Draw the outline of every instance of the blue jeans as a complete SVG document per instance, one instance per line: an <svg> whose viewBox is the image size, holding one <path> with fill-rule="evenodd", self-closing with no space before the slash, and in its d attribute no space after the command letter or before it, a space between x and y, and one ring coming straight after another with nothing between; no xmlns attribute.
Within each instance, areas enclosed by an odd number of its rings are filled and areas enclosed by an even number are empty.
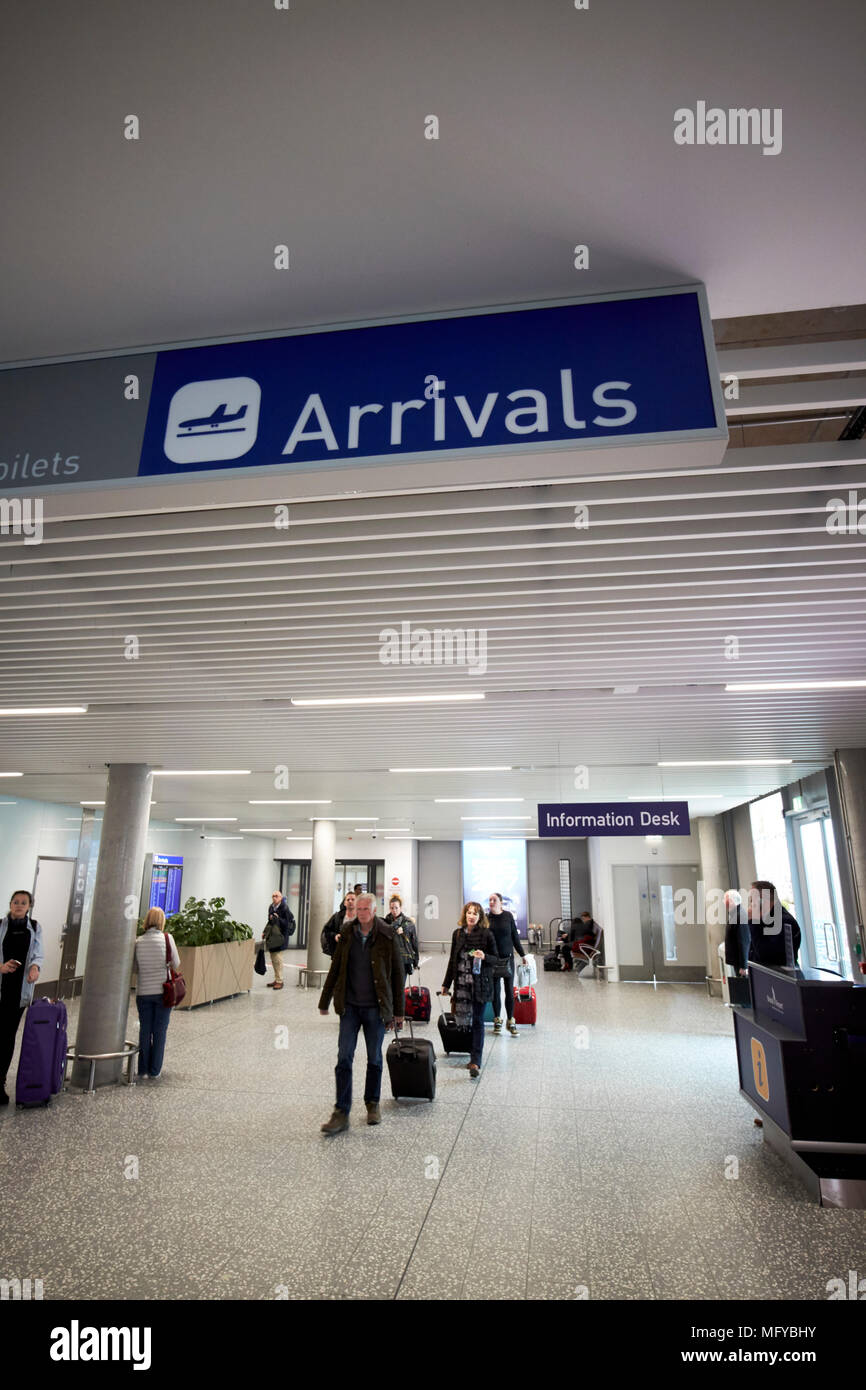
<svg viewBox="0 0 866 1390"><path fill-rule="evenodd" d="M348 1114L352 1104L352 1067L359 1030L363 1028L367 1054L367 1064L364 1097L366 1103L378 1102L381 1094L382 1066L382 1046L386 1027L380 1018L378 1006L360 1007L346 1003L340 1021L338 1048L338 1061L335 1070L337 1095L336 1108Z"/></svg>
<svg viewBox="0 0 866 1390"><path fill-rule="evenodd" d="M172 1010L164 1005L162 993L155 995L137 996L136 1001L139 1015L140 1027L138 1075L148 1074L152 1077L158 1076L162 1068L165 1048L166 1034Z"/></svg>
<svg viewBox="0 0 866 1390"><path fill-rule="evenodd" d="M470 1064L481 1065L484 1041L484 1021L485 1003L473 998L472 1022L471 1027L471 1041Z"/></svg>

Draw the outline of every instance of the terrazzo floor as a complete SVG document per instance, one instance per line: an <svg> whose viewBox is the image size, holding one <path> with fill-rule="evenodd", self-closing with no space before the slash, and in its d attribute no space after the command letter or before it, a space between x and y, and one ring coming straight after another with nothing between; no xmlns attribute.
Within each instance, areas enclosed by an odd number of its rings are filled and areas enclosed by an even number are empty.
<svg viewBox="0 0 866 1390"><path fill-rule="evenodd" d="M436 1102L393 1102L385 1075L381 1126L367 1127L363 1108L364 1042L356 1055L356 1101L350 1131L329 1139L318 1132L332 1107L338 1019L317 1015L317 991L271 990L257 977L252 993L171 1017L163 1076L157 1081L103 1089L93 1096L64 1092L45 1110L0 1110L0 1167L4 1191L16 1193L2 1219L2 1275L43 1279L45 1299L458 1299L476 1297L507 1299L827 1299L827 1280L866 1269L866 1212L821 1209L763 1143L750 1107L739 1096L731 1014L699 985L642 986L542 974L538 981L539 1025L493 1039L488 1025L481 1079L470 1082L463 1057L439 1058ZM438 985L442 964L434 957L422 973L431 990ZM434 1017L421 1031L442 1052ZM138 1037L134 1001L127 1037ZM77 1003L70 1006L70 1037L74 1037Z"/></svg>

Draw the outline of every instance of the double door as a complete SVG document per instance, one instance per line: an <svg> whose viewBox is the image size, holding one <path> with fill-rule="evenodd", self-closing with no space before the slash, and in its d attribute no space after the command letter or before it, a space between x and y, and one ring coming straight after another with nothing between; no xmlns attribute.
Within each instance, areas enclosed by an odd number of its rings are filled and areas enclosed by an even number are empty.
<svg viewBox="0 0 866 1390"><path fill-rule="evenodd" d="M699 921L701 901L698 895L699 868L695 865L618 865L613 868L614 912L618 946L620 979L635 981L704 981L706 974L706 925Z"/></svg>

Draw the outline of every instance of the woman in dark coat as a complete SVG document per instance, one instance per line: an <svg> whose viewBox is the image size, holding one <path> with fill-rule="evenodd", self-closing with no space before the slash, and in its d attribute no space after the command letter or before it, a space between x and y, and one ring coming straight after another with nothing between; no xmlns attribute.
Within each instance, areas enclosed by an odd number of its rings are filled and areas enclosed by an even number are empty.
<svg viewBox="0 0 866 1390"><path fill-rule="evenodd" d="M42 933L38 923L32 916L32 896L28 890L18 890L11 898L8 914L0 922L0 1024L0 1105L8 1105L9 1097L5 1090L5 1081L14 1051L16 1034L27 1005L31 1002L43 959Z"/></svg>
<svg viewBox="0 0 866 1390"><path fill-rule="evenodd" d="M479 1075L484 1039L483 1017L486 1003L492 1000L493 988L493 971L499 959L495 938L489 928L483 909L479 903L471 902L464 905L457 930L453 933L450 958L440 994L446 994L454 983L452 1008L458 1028L471 1028L471 1049L468 1067L470 1078L476 1079Z"/></svg>

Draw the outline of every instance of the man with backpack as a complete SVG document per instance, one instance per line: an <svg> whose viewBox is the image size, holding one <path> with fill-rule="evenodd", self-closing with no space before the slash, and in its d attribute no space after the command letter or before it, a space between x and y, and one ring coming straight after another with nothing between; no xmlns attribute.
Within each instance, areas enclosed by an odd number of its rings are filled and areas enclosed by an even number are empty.
<svg viewBox="0 0 866 1390"><path fill-rule="evenodd" d="M281 892L275 891L272 895L272 901L268 909L268 919L263 939L265 947L269 952L275 975L274 981L268 983L268 987L283 989L283 969L281 957L282 951L288 948L290 937L295 929L295 920Z"/></svg>
<svg viewBox="0 0 866 1390"><path fill-rule="evenodd" d="M356 921L356 894L352 891L348 891L345 896L340 908L335 912L322 929L320 941L322 952L329 957L333 956L337 940L344 924Z"/></svg>

